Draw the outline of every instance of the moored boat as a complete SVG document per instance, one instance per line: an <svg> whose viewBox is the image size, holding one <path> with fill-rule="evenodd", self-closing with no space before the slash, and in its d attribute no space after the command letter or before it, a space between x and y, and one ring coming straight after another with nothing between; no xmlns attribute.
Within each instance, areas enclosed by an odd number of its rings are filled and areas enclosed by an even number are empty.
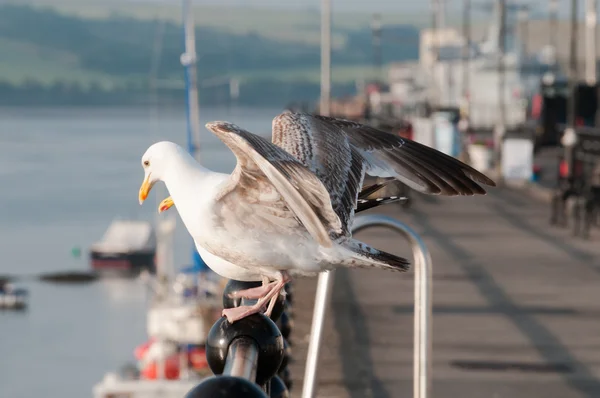
<svg viewBox="0 0 600 398"><path fill-rule="evenodd" d="M15 288L12 284L8 283L4 283L0 282L0 309L7 309L18 310L25 309L27 305L27 301L26 301L28 293L26 289L20 288Z"/></svg>
<svg viewBox="0 0 600 398"><path fill-rule="evenodd" d="M90 249L90 262L93 270L103 274L138 274L143 270L155 273L156 235L151 222L128 220L115 220L111 224L100 241L92 245Z"/></svg>

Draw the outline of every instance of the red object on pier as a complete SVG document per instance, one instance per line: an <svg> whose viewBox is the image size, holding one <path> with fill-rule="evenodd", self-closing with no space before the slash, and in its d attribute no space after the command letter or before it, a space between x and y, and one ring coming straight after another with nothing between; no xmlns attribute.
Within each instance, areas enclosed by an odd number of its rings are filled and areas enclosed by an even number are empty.
<svg viewBox="0 0 600 398"><path fill-rule="evenodd" d="M406 125L399 129L398 132L397 132L400 137L406 138L412 140L413 138L413 128L411 123L406 123Z"/></svg>
<svg viewBox="0 0 600 398"><path fill-rule="evenodd" d="M568 176L569 171L569 167L568 163L564 160L563 159L560 163L559 168L559 174L561 178L567 178ZM579 176L582 174L583 170L583 165L581 161L575 161L574 176Z"/></svg>
<svg viewBox="0 0 600 398"><path fill-rule="evenodd" d="M154 343L156 339L151 337L148 341L137 347L134 351L134 355L137 360L142 360L152 344Z"/></svg>
<svg viewBox="0 0 600 398"><path fill-rule="evenodd" d="M164 362L164 377L169 380L174 380L179 378L179 355L174 355L167 358ZM158 373L158 366L157 362L150 362L140 373L142 379L151 380L157 379Z"/></svg>
<svg viewBox="0 0 600 398"><path fill-rule="evenodd" d="M196 370L206 369L209 366L206 358L206 351L204 347L193 347L188 350L187 355L187 360L191 369ZM180 362L180 354L175 354L165 358L164 365L165 378L171 380L179 378ZM142 379L151 380L155 380L158 375L158 366L157 361L152 361L145 366L140 373ZM151 346L155 343L156 339L152 338L135 349L134 354L139 361L143 360Z"/></svg>
<svg viewBox="0 0 600 398"><path fill-rule="evenodd" d="M192 369L199 370L204 369L208 367L208 363L206 357L206 352L204 348L192 348L188 353L189 363L190 361Z"/></svg>
<svg viewBox="0 0 600 398"><path fill-rule="evenodd" d="M531 108L531 117L536 120L538 120L541 116L542 109L543 103L543 99L541 95L539 94L535 94L532 99Z"/></svg>

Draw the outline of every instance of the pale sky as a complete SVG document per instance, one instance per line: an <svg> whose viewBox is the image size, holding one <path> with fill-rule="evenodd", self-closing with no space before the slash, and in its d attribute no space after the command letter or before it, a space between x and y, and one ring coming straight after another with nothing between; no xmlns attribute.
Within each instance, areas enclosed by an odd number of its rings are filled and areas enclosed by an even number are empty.
<svg viewBox="0 0 600 398"><path fill-rule="evenodd" d="M331 0L334 14L345 11L352 12L363 12L371 14L382 12L405 13L409 15L422 14L429 14L432 0ZM291 9L303 9L312 8L316 10L320 8L321 0L192 0L194 5L227 6L248 6ZM181 0L0 0L0 4L5 2L14 3L34 3L50 5L54 2L63 4L71 2L76 3L88 2L101 3L121 3L125 2L140 3L180 4ZM537 14L544 19L548 14L549 0L508 0L507 3L515 3L528 4L531 9L537 8ZM463 0L445 0L448 17L456 19L461 17ZM559 0L559 14L562 19L570 16L570 0ZM490 12L476 5L492 4L494 0L471 0L474 10L479 9L478 15L485 15ZM584 13L585 2L579 0L579 15L583 17Z"/></svg>
<svg viewBox="0 0 600 398"><path fill-rule="evenodd" d="M383 12L404 12L408 14L413 14L429 13L431 0L331 0L333 11L366 12L370 13ZM260 7L296 9L319 8L322 0L192 0L195 5L199 5L246 6L250 5ZM523 1L513 0L508 0L507 3L515 3L528 4L532 10L536 7L538 15L547 16L550 0L527 0ZM446 0L447 13L459 18L462 11L463 0ZM559 14L561 18L567 18L570 14L570 0L559 0ZM133 2L149 2L172 3L182 0L126 0ZM494 0L471 0L474 10L480 4L492 4ZM579 1L579 15L584 16L584 1ZM482 8L481 13L485 13ZM58 0L63 2L66 0Z"/></svg>
<svg viewBox="0 0 600 398"><path fill-rule="evenodd" d="M349 11L363 11L372 12L383 11L428 12L430 9L430 0L331 0L332 5L336 10L345 9ZM248 5L252 5L260 7L295 8L320 7L321 0L193 0L193 4L202 5L200 4L231 6ZM542 11L547 11L549 0L509 1L509 3L520 3L538 7ZM446 6L449 11L458 12L462 9L463 0L446 0ZM565 16L569 15L570 9L570 1L564 0L558 0L560 13ZM153 2L172 3L180 0L126 0L134 2ZM491 4L493 0L471 0L472 4ZM584 7L583 1L579 1L580 5L579 7L582 12Z"/></svg>

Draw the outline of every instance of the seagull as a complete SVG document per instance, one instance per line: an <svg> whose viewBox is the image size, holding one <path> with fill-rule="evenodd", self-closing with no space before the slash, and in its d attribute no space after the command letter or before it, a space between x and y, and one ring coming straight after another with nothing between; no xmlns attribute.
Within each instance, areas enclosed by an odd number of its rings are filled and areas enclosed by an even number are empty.
<svg viewBox="0 0 600 398"><path fill-rule="evenodd" d="M233 279L243 281L262 281L263 285L267 285L269 281L267 277L262 277L258 274L224 260L210 253L201 246L197 245L197 249L204 261L209 263L211 269L217 270L219 275L228 279ZM367 198L396 179L390 178L380 182L375 183L362 189L358 196L355 213L357 213L385 204L407 200L407 197L397 196L388 196L373 198ZM170 196L161 201L158 207L158 212L161 213L166 211L175 205L173 198ZM242 297L244 291L236 292L229 293L232 298ZM270 310L268 314L270 317Z"/></svg>
<svg viewBox="0 0 600 398"><path fill-rule="evenodd" d="M205 168L180 146L168 141L158 142L149 147L141 158L145 176L139 191L139 200L142 205L155 182L163 181L169 191L171 203L177 203L177 209L200 254L210 268L223 277L233 279L262 280L264 285L239 292L240 297L257 300L255 305L224 309L223 314L231 323L264 310L268 303L265 314L270 315L277 296L293 276L315 276L320 272L340 267L381 269L407 271L409 263L406 259L379 250L352 238L351 229L361 192L378 189L375 185L362 190L365 174L385 178L384 184L395 179L422 193L449 196L487 194L480 185L495 186L493 181L478 171L454 158L422 144L352 121L317 115L287 111L274 118L272 125L272 141L224 121L207 122L206 127L227 145L236 157L238 163L231 174L218 173Z"/></svg>

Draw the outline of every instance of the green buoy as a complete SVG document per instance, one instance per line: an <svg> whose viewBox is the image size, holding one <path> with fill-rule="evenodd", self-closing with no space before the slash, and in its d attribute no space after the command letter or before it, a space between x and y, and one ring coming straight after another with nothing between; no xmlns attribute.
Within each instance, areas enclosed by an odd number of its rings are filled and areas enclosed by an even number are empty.
<svg viewBox="0 0 600 398"><path fill-rule="evenodd" d="M74 258L79 258L81 255L81 248L77 246L76 246L72 248L71 253Z"/></svg>

